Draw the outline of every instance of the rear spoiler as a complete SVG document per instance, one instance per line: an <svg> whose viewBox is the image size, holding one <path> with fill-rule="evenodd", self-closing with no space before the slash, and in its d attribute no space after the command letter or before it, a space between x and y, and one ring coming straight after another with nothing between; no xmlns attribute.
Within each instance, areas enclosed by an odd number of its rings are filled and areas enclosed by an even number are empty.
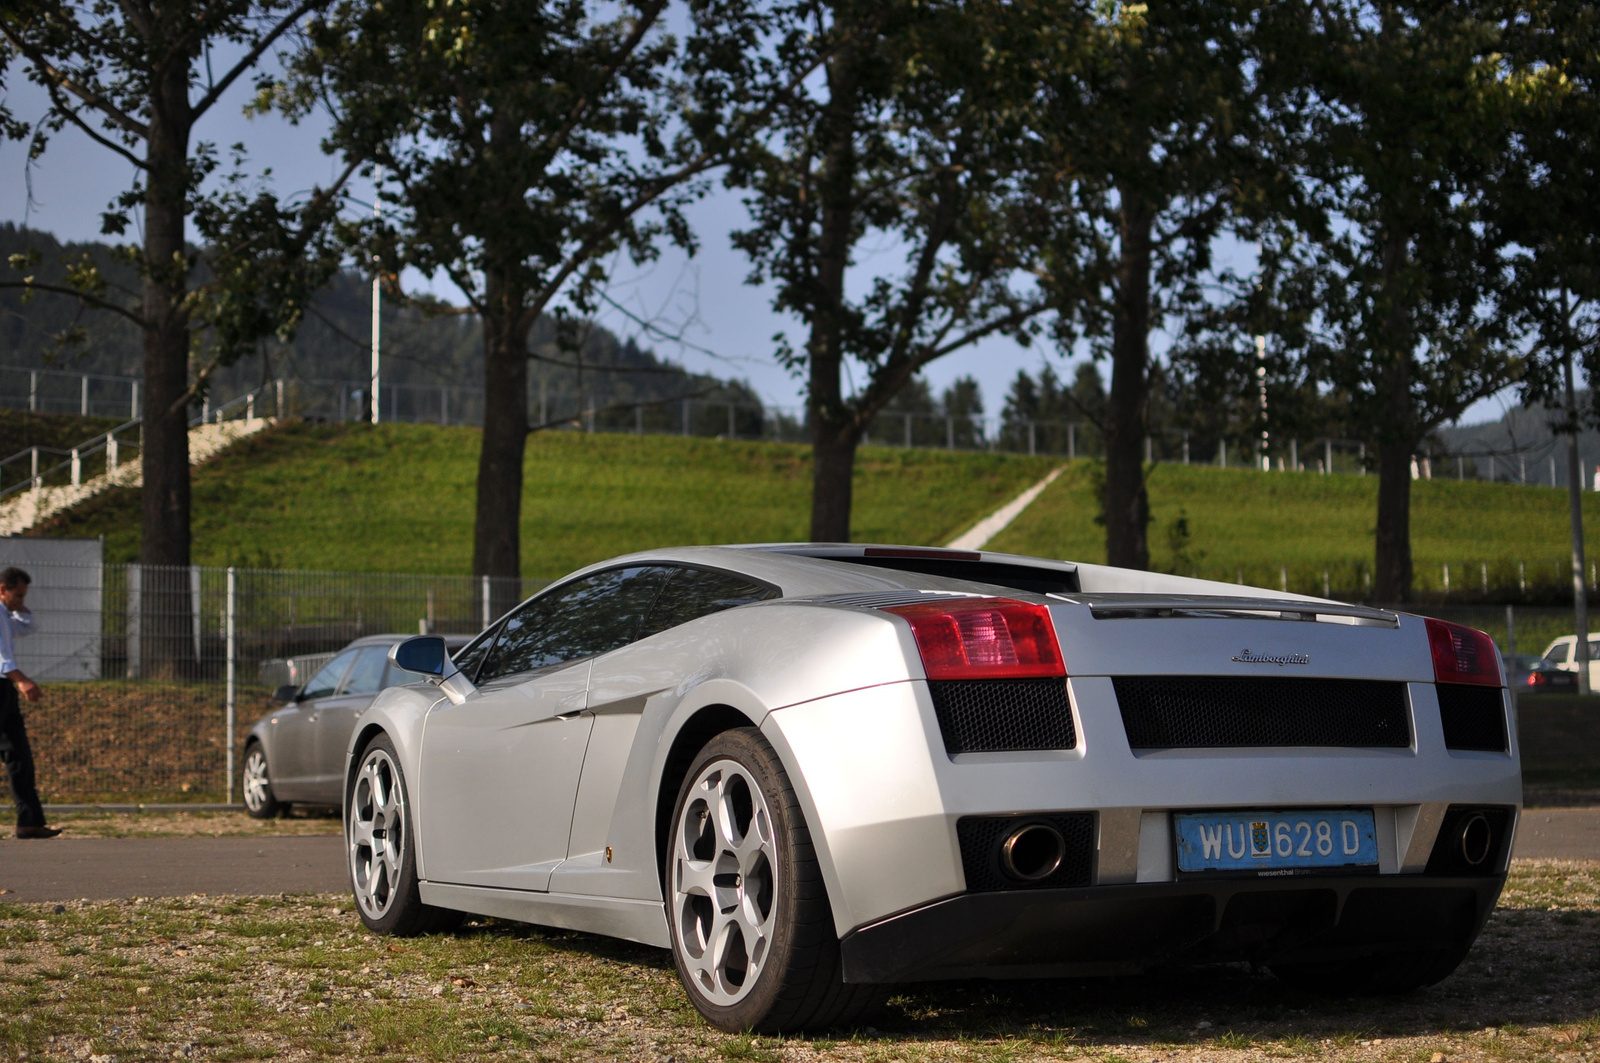
<svg viewBox="0 0 1600 1063"><path fill-rule="evenodd" d="M1307 599L1286 599L1217 595L1050 595L1057 599L1087 605L1094 619L1232 618L1318 622L1328 617L1328 622L1354 622L1361 626L1399 627L1399 614L1372 607Z"/></svg>

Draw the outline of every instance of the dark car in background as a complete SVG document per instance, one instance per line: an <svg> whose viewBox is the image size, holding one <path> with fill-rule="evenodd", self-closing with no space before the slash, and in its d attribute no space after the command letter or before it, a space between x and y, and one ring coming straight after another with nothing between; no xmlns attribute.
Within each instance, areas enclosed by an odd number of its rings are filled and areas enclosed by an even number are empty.
<svg viewBox="0 0 1600 1063"><path fill-rule="evenodd" d="M1520 696L1544 693L1578 694L1578 677L1577 671L1565 670L1556 663L1543 657L1529 654L1513 654L1503 656L1508 684Z"/></svg>
<svg viewBox="0 0 1600 1063"><path fill-rule="evenodd" d="M245 748L242 787L243 801L251 817L272 818L294 803L336 806L342 804L343 764L356 720L381 689L418 681L415 675L396 668L387 658L390 647L410 636L399 634L379 634L356 639L334 655L301 686L290 684L278 687L275 699L284 703L261 718L250 731ZM453 653L466 645L473 636L445 636L446 646Z"/></svg>

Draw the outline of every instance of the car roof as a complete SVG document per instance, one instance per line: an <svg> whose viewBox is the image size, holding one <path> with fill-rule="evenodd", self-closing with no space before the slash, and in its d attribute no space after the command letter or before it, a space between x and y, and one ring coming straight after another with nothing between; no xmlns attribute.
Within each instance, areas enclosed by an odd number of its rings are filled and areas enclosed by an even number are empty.
<svg viewBox="0 0 1600 1063"><path fill-rule="evenodd" d="M414 633L383 633L359 637L346 644L339 652L346 649L378 645L386 646L395 644L409 638L416 637ZM447 648L455 649L464 646L472 639L476 637L476 633L463 635L452 634L439 636L445 640Z"/></svg>

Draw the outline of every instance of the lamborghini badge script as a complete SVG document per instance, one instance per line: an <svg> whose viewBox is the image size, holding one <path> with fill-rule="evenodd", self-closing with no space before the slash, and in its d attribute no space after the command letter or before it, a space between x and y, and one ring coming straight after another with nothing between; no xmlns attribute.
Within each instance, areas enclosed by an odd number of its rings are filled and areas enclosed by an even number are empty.
<svg viewBox="0 0 1600 1063"><path fill-rule="evenodd" d="M1231 660L1235 662L1246 663L1275 664L1280 666L1289 665L1309 665L1310 661L1309 654L1291 654L1275 655L1254 653L1250 649L1246 648L1239 654L1233 656Z"/></svg>

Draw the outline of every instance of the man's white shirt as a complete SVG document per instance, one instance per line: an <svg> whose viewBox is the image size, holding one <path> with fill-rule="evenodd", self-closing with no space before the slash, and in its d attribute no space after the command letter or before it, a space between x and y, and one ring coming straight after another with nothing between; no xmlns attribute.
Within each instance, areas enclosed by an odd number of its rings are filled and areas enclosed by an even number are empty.
<svg viewBox="0 0 1600 1063"><path fill-rule="evenodd" d="M20 613L0 606L0 676L9 675L10 672L19 670L15 655L15 639L32 634L33 617L31 613Z"/></svg>

